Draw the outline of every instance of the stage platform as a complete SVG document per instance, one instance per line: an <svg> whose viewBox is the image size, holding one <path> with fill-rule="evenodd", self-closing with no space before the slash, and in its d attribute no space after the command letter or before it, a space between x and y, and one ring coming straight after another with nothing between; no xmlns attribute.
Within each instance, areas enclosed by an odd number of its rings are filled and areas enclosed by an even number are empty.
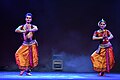
<svg viewBox="0 0 120 80"><path fill-rule="evenodd" d="M120 80L120 74L113 73L109 73L108 75L108 73L101 77L100 75L99 77L97 73L73 73L69 72L71 73L65 72L31 72L32 74L32 76L27 76L25 73L23 76L19 76L19 72L6 72L2 71L1 73L0 71L0 80Z"/></svg>

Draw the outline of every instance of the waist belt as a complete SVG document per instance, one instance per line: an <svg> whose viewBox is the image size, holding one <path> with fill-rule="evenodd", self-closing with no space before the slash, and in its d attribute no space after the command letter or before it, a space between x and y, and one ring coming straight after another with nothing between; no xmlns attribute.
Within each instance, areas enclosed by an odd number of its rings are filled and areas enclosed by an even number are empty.
<svg viewBox="0 0 120 80"><path fill-rule="evenodd" d="M28 42L27 41L23 41L22 45L23 44L24 45L28 45L29 46L35 44L37 44L37 41L36 40L32 40Z"/></svg>

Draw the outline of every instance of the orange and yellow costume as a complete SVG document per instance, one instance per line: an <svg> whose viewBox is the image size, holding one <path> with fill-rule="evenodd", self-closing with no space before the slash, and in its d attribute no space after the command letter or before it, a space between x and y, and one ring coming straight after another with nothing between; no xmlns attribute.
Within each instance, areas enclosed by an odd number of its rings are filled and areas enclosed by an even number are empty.
<svg viewBox="0 0 120 80"><path fill-rule="evenodd" d="M113 68L114 64L115 63L113 50L112 45L109 40L110 39L104 38L106 39L101 39L100 42L100 44L98 48L91 56L91 60L93 64L93 68L95 71L102 72L100 71L104 72L107 71L107 72L111 71L109 70ZM95 31L93 36L102 37L103 35L107 35L105 36L109 37L111 33L110 32L110 31L106 29L102 30L101 29L96 31Z"/></svg>
<svg viewBox="0 0 120 80"><path fill-rule="evenodd" d="M24 70L29 69L27 68L32 68L36 66L37 66L38 62L38 55L37 44L35 40L32 40L34 41L30 44L25 44L23 43L20 47L15 54L16 62L19 67L19 69Z"/></svg>
<svg viewBox="0 0 120 80"><path fill-rule="evenodd" d="M25 25L23 25L19 26L16 30L16 32L22 33L23 35L23 39L24 39L23 43L20 47L16 52L15 55L16 63L18 66L20 70L25 70L30 69L38 65L38 51L37 47L38 47L37 41L33 39L33 33L35 32L29 31L24 31L26 30ZM37 29L38 28L34 25L32 25L31 24L30 29L36 31ZM22 32L23 31L25 32Z"/></svg>

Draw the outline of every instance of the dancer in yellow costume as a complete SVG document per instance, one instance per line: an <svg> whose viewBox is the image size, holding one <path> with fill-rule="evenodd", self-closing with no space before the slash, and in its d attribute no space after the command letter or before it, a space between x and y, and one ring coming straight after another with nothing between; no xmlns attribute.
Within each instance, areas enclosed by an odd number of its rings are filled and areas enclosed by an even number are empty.
<svg viewBox="0 0 120 80"><path fill-rule="evenodd" d="M91 60L93 64L93 69L98 72L99 72L99 75L102 76L104 75L104 72L110 72L110 69L112 69L114 65L115 61L114 60L114 56L112 44L111 45L110 41L113 37L112 33L108 30L104 28L106 28L106 21L102 19L102 21L101 19L98 23L98 27L99 25L100 29L95 31L93 35L93 40L97 40L101 42L100 43L97 50L91 55Z"/></svg>
<svg viewBox="0 0 120 80"><path fill-rule="evenodd" d="M33 36L34 32L38 30L37 26L31 24L32 19L32 15L31 13L27 13L25 17L25 19L26 23L22 25L20 25L15 31L15 32L21 33L23 34L23 38L24 40L22 44L18 50L17 50L15 54L16 62L16 63L21 71L20 74L20 75L24 75L23 74L26 70L26 75L31 76L32 74L30 72L33 67L37 66L38 62L38 52L37 48L38 44L37 46L37 41L35 40Z"/></svg>

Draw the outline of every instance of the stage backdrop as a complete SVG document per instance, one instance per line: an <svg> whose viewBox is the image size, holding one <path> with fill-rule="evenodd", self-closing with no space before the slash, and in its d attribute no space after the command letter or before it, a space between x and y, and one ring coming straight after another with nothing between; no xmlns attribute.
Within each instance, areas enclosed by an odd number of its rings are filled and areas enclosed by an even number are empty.
<svg viewBox="0 0 120 80"><path fill-rule="evenodd" d="M107 24L107 28L111 31L115 38L111 40L114 50L114 52L116 63L112 71L110 72L120 72L120 68L119 70L120 64L120 30L119 32L120 26L120 1L118 0L0 0L0 70L3 71L18 71L18 67L15 63L15 53L16 51L22 43L21 34L17 33L14 32L16 28L20 25L25 23L25 14L30 11L33 15L33 20L32 24L37 25L39 29L35 34L36 40L38 41L39 47L38 46L39 54L39 65L33 70L36 71L52 71L52 63L53 57L54 55L58 55L62 56L63 64L63 70L61 71L70 72L94 72L90 59L90 55L97 49L99 42L97 41L93 41L92 38L93 32L99 28L97 25L98 21L102 19L102 18L106 20Z"/></svg>

